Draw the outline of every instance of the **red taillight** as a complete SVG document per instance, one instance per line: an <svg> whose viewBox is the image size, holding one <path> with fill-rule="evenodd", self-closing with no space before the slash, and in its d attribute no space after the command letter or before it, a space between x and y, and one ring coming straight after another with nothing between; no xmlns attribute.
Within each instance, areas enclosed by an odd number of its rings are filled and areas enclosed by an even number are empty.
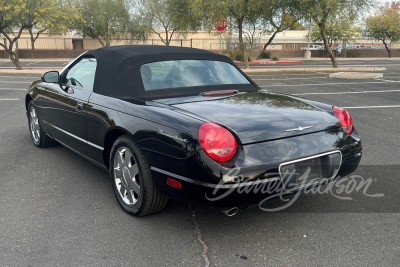
<svg viewBox="0 0 400 267"><path fill-rule="evenodd" d="M217 161L227 161L232 158L235 154L237 149L237 143L235 138L228 130L217 124L213 123L204 123L200 128L199 132L199 136L200 142L204 150L208 156Z"/></svg>
<svg viewBox="0 0 400 267"><path fill-rule="evenodd" d="M335 106L333 108L334 113L340 121L344 130L350 135L353 129L353 124L352 119L349 113L345 110Z"/></svg>

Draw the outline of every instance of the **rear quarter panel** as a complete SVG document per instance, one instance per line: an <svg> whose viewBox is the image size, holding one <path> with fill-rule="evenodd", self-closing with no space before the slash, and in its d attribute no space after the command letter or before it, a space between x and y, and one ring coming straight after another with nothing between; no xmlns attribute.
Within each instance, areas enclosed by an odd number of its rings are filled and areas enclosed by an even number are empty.
<svg viewBox="0 0 400 267"><path fill-rule="evenodd" d="M180 160L188 158L196 152L199 148L199 143L197 137L197 133L202 123L202 121L168 109L156 106L148 105L143 101L129 100L125 101L93 93L90 98L87 112L88 116L87 123L88 137L88 141L94 144L105 148L111 145L104 142L112 131L117 131L124 132L133 138L146 153L152 166L157 166L159 161L166 161L174 159ZM108 157L102 152L95 148L89 147L88 153L91 158L100 163L107 165Z"/></svg>

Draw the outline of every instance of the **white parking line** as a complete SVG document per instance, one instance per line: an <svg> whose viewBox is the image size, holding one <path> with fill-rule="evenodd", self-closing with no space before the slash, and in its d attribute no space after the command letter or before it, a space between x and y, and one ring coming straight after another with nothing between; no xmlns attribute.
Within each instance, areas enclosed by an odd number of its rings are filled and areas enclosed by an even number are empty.
<svg viewBox="0 0 400 267"><path fill-rule="evenodd" d="M297 80L312 79L326 79L329 77L310 77L308 78L295 78L279 79L281 78L273 79L253 79L253 81L269 81L267 80L275 81L290 80Z"/></svg>
<svg viewBox="0 0 400 267"><path fill-rule="evenodd" d="M32 62L34 63L29 63L26 65L31 65L36 64L41 62Z"/></svg>
<svg viewBox="0 0 400 267"><path fill-rule="evenodd" d="M383 79L376 79L376 80L388 82L395 83L399 83L400 81L387 80Z"/></svg>
<svg viewBox="0 0 400 267"><path fill-rule="evenodd" d="M329 83L311 84L303 84L285 85L274 85L264 86L260 86L260 88L275 87L294 87L311 86L317 86L334 85L350 85L367 84L383 84L387 82L382 81L380 82L366 82L348 83Z"/></svg>
<svg viewBox="0 0 400 267"><path fill-rule="evenodd" d="M389 108L400 107L400 105L393 105L389 106L367 106L351 107L341 107L344 109L357 109L372 108Z"/></svg>
<svg viewBox="0 0 400 267"><path fill-rule="evenodd" d="M17 101L21 99L19 99L0 99L0 101Z"/></svg>
<svg viewBox="0 0 400 267"><path fill-rule="evenodd" d="M23 81L25 82L17 81L4 81L0 80L1 83L22 83L29 84L32 82L27 82Z"/></svg>
<svg viewBox="0 0 400 267"><path fill-rule="evenodd" d="M314 73L323 74L327 74L327 75L332 73L320 72L317 71L317 72Z"/></svg>
<svg viewBox="0 0 400 267"><path fill-rule="evenodd" d="M310 76L310 74L316 73L320 73L318 72L309 72L307 73L300 73L302 74L297 73L293 73L285 74L287 73L281 74L276 74L275 72L275 75L284 76ZM270 74L250 74L248 75L252 77L256 77L260 76L262 77L266 76L273 75L273 73L268 73ZM326 73L322 73L320 74L324 74ZM327 72L326 74L328 74Z"/></svg>
<svg viewBox="0 0 400 267"><path fill-rule="evenodd" d="M386 72L383 74L388 75L397 75L400 73L394 72Z"/></svg>
<svg viewBox="0 0 400 267"><path fill-rule="evenodd" d="M374 65L376 64L370 65L365 64L365 66L363 63L363 66L379 67L381 67L381 66L385 67L389 65L392 66L400 66L400 64L380 64ZM358 66L360 66L359 64Z"/></svg>
<svg viewBox="0 0 400 267"><path fill-rule="evenodd" d="M382 90L380 91L368 91L350 92L332 92L314 93L306 93L292 94L290 95L295 95L299 96L302 95L331 95L348 94L360 94L375 93L379 93L396 92L400 92L400 90Z"/></svg>

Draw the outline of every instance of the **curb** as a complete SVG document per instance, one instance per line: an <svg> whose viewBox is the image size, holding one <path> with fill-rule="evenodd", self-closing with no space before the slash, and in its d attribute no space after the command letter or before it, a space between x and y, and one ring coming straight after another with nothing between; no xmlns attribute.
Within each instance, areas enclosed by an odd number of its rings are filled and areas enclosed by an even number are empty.
<svg viewBox="0 0 400 267"><path fill-rule="evenodd" d="M41 68L35 69L25 69L21 70L11 69L1 69L0 67L0 74L40 74L40 75L48 71L61 71L62 69L58 68L54 68L48 69L50 68L45 68L39 69Z"/></svg>
<svg viewBox="0 0 400 267"><path fill-rule="evenodd" d="M333 78L350 79L372 79L383 78L383 73L375 73L357 72L336 72L338 73L333 73L329 74L329 78Z"/></svg>
<svg viewBox="0 0 400 267"><path fill-rule="evenodd" d="M384 67L341 67L337 68L327 67L293 67L291 68L285 67L281 68L257 68L241 69L243 72L248 73L252 73L273 72L297 72L318 71L337 72L340 71L384 71L387 69Z"/></svg>

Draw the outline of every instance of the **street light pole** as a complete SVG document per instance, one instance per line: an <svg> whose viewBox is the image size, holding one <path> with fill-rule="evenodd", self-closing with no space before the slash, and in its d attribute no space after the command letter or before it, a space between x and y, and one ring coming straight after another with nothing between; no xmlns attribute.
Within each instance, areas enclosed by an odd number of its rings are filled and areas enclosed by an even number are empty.
<svg viewBox="0 0 400 267"><path fill-rule="evenodd" d="M222 48L221 39L222 32L220 30L220 39L219 37L220 41L219 39L220 43L220 51L219 51L221 55Z"/></svg>
<svg viewBox="0 0 400 267"><path fill-rule="evenodd" d="M310 43L311 26L311 17L309 21L308 37L308 45L306 53L305 51L304 59L311 59Z"/></svg>
<svg viewBox="0 0 400 267"><path fill-rule="evenodd" d="M308 51L310 51L310 41L311 27L311 17L309 23L308 39Z"/></svg>

